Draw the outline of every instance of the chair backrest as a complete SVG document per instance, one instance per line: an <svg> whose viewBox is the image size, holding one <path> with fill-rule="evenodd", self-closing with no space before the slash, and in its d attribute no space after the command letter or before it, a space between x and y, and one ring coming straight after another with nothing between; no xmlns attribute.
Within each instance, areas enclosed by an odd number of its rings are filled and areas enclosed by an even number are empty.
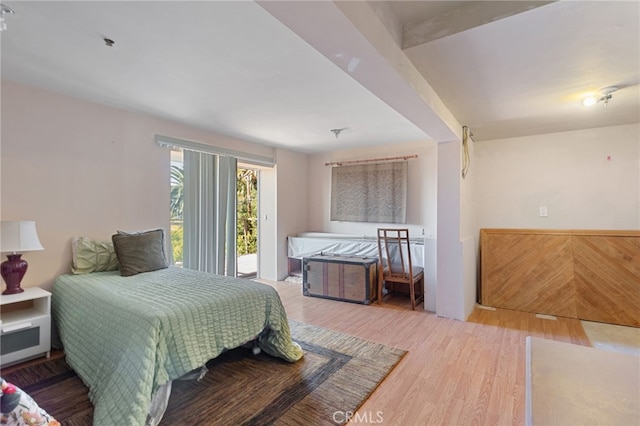
<svg viewBox="0 0 640 426"><path fill-rule="evenodd" d="M412 265L409 234L409 230L405 228L378 228L378 250L383 269L386 269L388 274L395 277L413 277L413 269Z"/></svg>

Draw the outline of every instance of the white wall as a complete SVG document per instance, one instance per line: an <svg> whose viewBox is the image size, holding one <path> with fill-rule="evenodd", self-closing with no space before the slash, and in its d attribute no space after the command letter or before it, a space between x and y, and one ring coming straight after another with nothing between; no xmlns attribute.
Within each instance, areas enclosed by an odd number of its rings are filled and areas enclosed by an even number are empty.
<svg viewBox="0 0 640 426"><path fill-rule="evenodd" d="M477 256L478 252L475 235L475 200L476 172L474 168L474 146L472 141L468 140L468 154L471 163L464 179L462 175L464 153L462 140L456 140L438 144L438 214L437 265L437 316L464 320L472 313L477 297Z"/></svg>
<svg viewBox="0 0 640 426"><path fill-rule="evenodd" d="M438 202L437 206L438 216L437 228L438 232L437 245L437 280L436 312L438 316L465 320L463 303L464 297L463 277L464 279L463 248L460 238L461 229L460 225L461 209L461 145L460 141L453 141L438 144L438 180Z"/></svg>
<svg viewBox="0 0 640 426"><path fill-rule="evenodd" d="M277 275L277 252L276 229L276 196L274 188L276 188L276 172L275 168L261 169L258 182L259 186L258 193L258 277L268 279L276 279Z"/></svg>
<svg viewBox="0 0 640 426"><path fill-rule="evenodd" d="M274 155L272 148L226 137L165 120L101 105L3 80L1 88L1 171L0 180L1 200L0 215L3 220L35 220L44 251L24 253L23 258L31 265L23 281L23 287L40 285L49 289L55 276L69 271L71 238L79 235L107 239L117 230L139 230L155 228L169 229L169 175L170 151L155 145L154 136L160 134L207 143L221 147L268 156Z"/></svg>
<svg viewBox="0 0 640 426"><path fill-rule="evenodd" d="M477 262L479 258L476 218L476 191L477 171L474 166L476 161L475 144L470 136L467 143L469 160L470 162L466 175L463 179L460 172L460 239L462 246L462 263L463 267L462 296L461 316L457 317L459 319L466 319L471 313L475 306L477 298L477 283L478 271ZM464 158L463 148L461 145L461 157ZM459 169L462 170L462 163Z"/></svg>
<svg viewBox="0 0 640 426"><path fill-rule="evenodd" d="M275 253L277 253L277 265L276 276L270 279L283 280L288 275L287 254L288 242L287 237L305 231L307 228L309 199L314 198L307 192L308 184L308 156L304 154L278 149L276 170L277 174L276 187L277 209L276 240Z"/></svg>
<svg viewBox="0 0 640 426"><path fill-rule="evenodd" d="M640 229L640 124L629 125L480 142L475 143L475 161L472 167L477 175L476 193L477 228L589 229L616 229L623 230ZM538 206L548 207L548 217L538 217Z"/></svg>

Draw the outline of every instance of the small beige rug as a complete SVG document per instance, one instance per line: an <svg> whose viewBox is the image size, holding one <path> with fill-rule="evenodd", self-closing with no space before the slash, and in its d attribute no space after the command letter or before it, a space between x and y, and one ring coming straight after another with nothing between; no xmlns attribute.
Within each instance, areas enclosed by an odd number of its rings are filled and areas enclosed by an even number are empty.
<svg viewBox="0 0 640 426"><path fill-rule="evenodd" d="M602 323L582 320L581 323L586 334L593 347L606 350L631 354L640 355L640 328L611 324Z"/></svg>

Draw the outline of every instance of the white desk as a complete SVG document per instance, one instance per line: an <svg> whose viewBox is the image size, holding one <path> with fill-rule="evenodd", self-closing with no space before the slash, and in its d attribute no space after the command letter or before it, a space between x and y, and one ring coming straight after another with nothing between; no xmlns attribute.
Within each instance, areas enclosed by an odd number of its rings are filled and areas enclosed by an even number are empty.
<svg viewBox="0 0 640 426"><path fill-rule="evenodd" d="M378 252L377 239L374 237L324 233L305 233L295 236L288 236L288 275L302 276L302 259L320 254L343 255L378 258ZM410 245L411 251L412 264L416 266L424 267L424 239L413 239Z"/></svg>
<svg viewBox="0 0 640 426"><path fill-rule="evenodd" d="M292 236L288 237L288 258L300 259L320 254L345 255L364 257L378 257L378 252L377 239L374 237L336 234L314 233L305 233L298 236ZM413 265L417 266L424 267L424 243L423 239L412 239L411 248L411 257Z"/></svg>

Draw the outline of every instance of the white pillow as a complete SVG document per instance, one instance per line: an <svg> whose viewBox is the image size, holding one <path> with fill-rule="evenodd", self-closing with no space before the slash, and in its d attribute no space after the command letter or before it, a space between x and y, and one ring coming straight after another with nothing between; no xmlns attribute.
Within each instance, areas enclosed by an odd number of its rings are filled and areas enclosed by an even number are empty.
<svg viewBox="0 0 640 426"><path fill-rule="evenodd" d="M119 269L119 264L112 241L102 241L96 240L86 237L77 237L72 240L72 260L71 271L75 274L84 274L94 272L111 271Z"/></svg>

